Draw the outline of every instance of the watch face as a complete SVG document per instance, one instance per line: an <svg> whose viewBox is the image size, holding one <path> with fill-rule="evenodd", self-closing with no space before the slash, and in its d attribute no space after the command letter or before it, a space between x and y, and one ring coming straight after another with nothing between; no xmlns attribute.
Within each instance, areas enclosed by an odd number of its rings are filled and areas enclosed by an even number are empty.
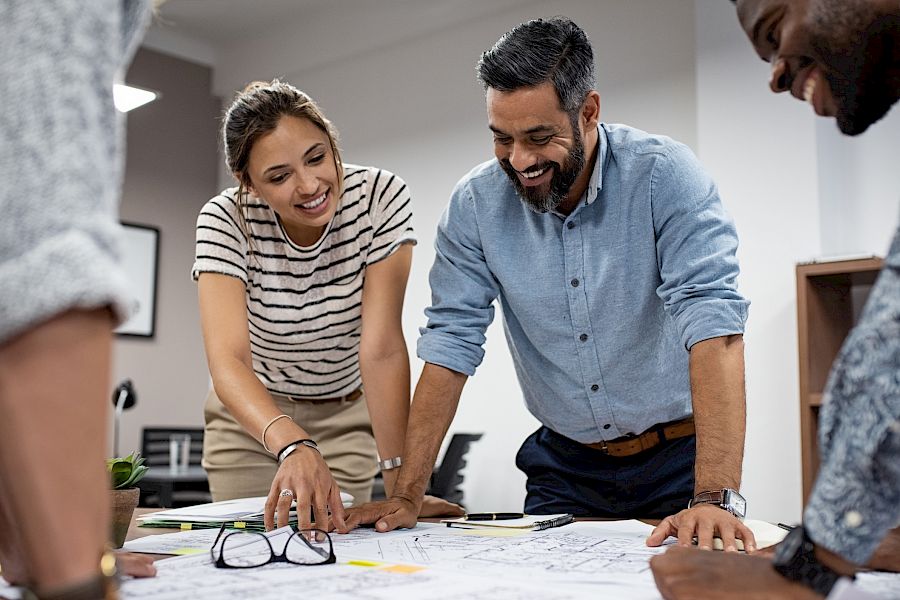
<svg viewBox="0 0 900 600"><path fill-rule="evenodd" d="M733 490L727 489L725 491L724 503L725 507L729 507L732 509L733 513L742 518L746 513L746 501L740 494Z"/></svg>

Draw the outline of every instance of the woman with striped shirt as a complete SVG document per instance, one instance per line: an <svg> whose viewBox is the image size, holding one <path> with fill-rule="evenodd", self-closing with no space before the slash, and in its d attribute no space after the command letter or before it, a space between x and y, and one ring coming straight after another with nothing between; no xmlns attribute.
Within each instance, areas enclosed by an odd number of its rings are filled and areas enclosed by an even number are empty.
<svg viewBox="0 0 900 600"><path fill-rule="evenodd" d="M266 527L286 525L289 504L295 498L301 528L308 524L311 506L318 526L327 523L329 509L335 524L344 524L340 489L351 494L357 504L368 501L379 463L383 467L386 491L391 491L402 452L409 407L409 360L401 328L401 312L415 238L411 224L410 195L402 179L382 169L342 164L332 126L312 100L293 86L279 81L252 84L237 96L226 114L223 133L227 166L240 184L211 199L203 208L197 222L196 260L191 275L197 279L204 341L214 389L206 400L204 462L214 500L266 495ZM458 513L460 507L431 498L423 507L423 514Z"/></svg>

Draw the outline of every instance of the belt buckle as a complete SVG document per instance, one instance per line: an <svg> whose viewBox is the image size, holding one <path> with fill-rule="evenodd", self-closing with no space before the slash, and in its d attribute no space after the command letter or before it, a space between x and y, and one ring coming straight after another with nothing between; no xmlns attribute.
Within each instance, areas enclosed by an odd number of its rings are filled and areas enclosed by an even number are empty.
<svg viewBox="0 0 900 600"><path fill-rule="evenodd" d="M601 440L599 450L603 453L608 455L609 453L609 449L606 440Z"/></svg>

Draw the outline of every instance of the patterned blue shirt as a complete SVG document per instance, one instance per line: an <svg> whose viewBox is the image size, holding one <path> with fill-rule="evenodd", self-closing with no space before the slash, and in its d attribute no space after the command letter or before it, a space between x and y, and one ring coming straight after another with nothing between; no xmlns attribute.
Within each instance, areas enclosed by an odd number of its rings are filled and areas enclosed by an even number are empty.
<svg viewBox="0 0 900 600"><path fill-rule="evenodd" d="M599 128L598 151L588 189L571 215L533 213L520 199L496 159L480 165L458 182L437 230L435 261L431 271L432 305L417 345L420 359L472 376L483 357L484 332L494 318L493 300L500 298L506 336L528 410L550 429L581 442L590 443L643 431L656 424L682 418L692 413L687 350L698 341L743 332L749 303L737 292L737 236L732 222L724 211L715 185L686 145L625 126L602 124Z"/></svg>
<svg viewBox="0 0 900 600"><path fill-rule="evenodd" d="M873 288L860 320L845 342L830 374L820 415L819 437L822 460L817 480L804 514L804 523L813 541L857 564L865 563L889 529L900 524L900 230L897 231L880 275Z"/></svg>

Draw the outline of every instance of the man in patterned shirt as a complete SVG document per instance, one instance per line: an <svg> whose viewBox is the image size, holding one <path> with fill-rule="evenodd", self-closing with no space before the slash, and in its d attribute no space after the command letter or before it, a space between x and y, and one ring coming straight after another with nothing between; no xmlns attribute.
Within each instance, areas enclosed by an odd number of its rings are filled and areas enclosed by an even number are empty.
<svg viewBox="0 0 900 600"><path fill-rule="evenodd" d="M832 368L820 421L821 467L801 525L776 550L774 562L761 558L720 555L676 548L650 561L659 589L666 598L738 598L742 597L847 599L869 597L848 583L858 565L900 571L900 456L900 232L893 241L881 273L857 326L852 330ZM772 64L771 88L775 93L790 91L793 96L808 101L820 116L834 117L843 134L858 135L887 113L900 96L900 3L895 0L736 0L738 16L760 58Z"/></svg>

